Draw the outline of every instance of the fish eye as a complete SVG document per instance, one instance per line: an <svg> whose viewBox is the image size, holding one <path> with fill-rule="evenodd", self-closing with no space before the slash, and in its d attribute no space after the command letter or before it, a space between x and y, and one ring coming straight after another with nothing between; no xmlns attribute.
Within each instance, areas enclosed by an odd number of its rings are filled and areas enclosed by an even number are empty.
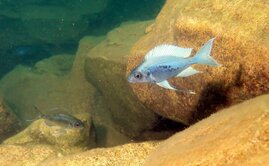
<svg viewBox="0 0 269 166"><path fill-rule="evenodd" d="M141 79L142 78L142 74L140 73L135 73L134 77L138 79Z"/></svg>
<svg viewBox="0 0 269 166"><path fill-rule="evenodd" d="M80 122L79 124L78 122L74 124L75 127L79 127L80 126Z"/></svg>

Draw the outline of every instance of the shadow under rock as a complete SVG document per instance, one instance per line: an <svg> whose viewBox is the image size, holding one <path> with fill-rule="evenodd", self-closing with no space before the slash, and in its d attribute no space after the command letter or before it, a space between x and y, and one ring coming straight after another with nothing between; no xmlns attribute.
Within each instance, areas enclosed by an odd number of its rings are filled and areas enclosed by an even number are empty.
<svg viewBox="0 0 269 166"><path fill-rule="evenodd" d="M230 101L229 96L231 92L231 89L238 88L242 87L243 83L242 80L242 76L244 72L243 66L241 65L240 65L238 70L234 72L234 77L233 82L227 85L224 81L214 82L208 84L201 93L201 95L196 107L196 110L193 115L191 121L190 119L190 124L196 123L197 122L207 117L221 109L231 105L233 101Z"/></svg>

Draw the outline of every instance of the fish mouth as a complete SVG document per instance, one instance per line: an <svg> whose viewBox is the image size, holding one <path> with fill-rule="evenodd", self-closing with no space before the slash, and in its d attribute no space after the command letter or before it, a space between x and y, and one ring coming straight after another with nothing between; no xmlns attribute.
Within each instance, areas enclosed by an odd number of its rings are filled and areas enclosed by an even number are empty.
<svg viewBox="0 0 269 166"><path fill-rule="evenodd" d="M127 79L129 83L134 83L135 82L131 74L130 74Z"/></svg>

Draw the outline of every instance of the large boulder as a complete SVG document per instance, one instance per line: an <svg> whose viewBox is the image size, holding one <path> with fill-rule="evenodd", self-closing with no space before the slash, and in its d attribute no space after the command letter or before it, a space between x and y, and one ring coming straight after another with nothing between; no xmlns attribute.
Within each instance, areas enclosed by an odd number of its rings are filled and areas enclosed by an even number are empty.
<svg viewBox="0 0 269 166"><path fill-rule="evenodd" d="M264 95L226 109L222 110L199 122L184 131L178 133L162 143L150 155L144 164L147 166L193 165L267 165L269 162L268 156L269 148L269 131L269 95Z"/></svg>
<svg viewBox="0 0 269 166"><path fill-rule="evenodd" d="M128 66L127 75L136 66L140 63L148 51L158 44L169 43L192 48L196 51L210 38L216 37L212 52L212 56L223 66L217 68L209 67L202 65L196 65L195 68L204 72L187 78L174 78L168 81L176 87L182 87L193 90L198 94L190 95L169 90L164 89L154 85L146 84L136 84L131 86L134 93L142 103L153 111L165 117L188 124L195 122L209 115L219 109L265 93L269 93L269 68L268 64L269 48L268 24L269 10L268 3L264 1L256 0L250 2L235 0L229 1L225 0L221 1L212 0L208 1L190 0L169 0L165 5L154 23L147 28L148 34L145 34L133 47L128 59Z"/></svg>
<svg viewBox="0 0 269 166"><path fill-rule="evenodd" d="M94 85L102 99L107 107L107 109L112 115L114 123L118 126L119 131L125 133L131 137L138 137L141 133L141 131L149 129L154 126L156 119L155 114L142 105L141 105L136 96L134 96L126 79L125 73L126 71L127 56L132 45L142 36L147 25L151 23L151 21L144 22L129 22L124 24L108 33L106 40L102 42L88 52L85 67L86 77L89 82Z"/></svg>

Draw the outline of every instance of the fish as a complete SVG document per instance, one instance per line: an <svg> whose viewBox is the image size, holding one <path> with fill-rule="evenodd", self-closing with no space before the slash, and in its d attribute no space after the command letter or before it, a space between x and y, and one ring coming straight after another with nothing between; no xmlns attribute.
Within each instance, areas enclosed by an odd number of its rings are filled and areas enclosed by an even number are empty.
<svg viewBox="0 0 269 166"><path fill-rule="evenodd" d="M47 120L51 122L53 122L57 124L67 126L71 128L77 128L81 129L85 127L83 122L79 119L69 114L65 113L60 113L62 112L60 108L57 107L50 110L50 112L54 112L50 114L45 114L41 112L39 108L36 106L34 106L34 110L38 112L39 114L39 118L42 118Z"/></svg>
<svg viewBox="0 0 269 166"><path fill-rule="evenodd" d="M169 84L168 79L175 77L188 77L202 72L195 69L191 66L195 64L200 64L212 66L221 66L216 60L211 57L211 52L213 43L216 38L212 38L204 44L194 56L190 56L193 48L185 48L174 45L168 44L162 44L155 47L148 52L142 62L131 71L128 77L128 83L148 83L155 84L163 88L176 91L183 92L191 94L196 94L194 91L182 88L175 88Z"/></svg>

